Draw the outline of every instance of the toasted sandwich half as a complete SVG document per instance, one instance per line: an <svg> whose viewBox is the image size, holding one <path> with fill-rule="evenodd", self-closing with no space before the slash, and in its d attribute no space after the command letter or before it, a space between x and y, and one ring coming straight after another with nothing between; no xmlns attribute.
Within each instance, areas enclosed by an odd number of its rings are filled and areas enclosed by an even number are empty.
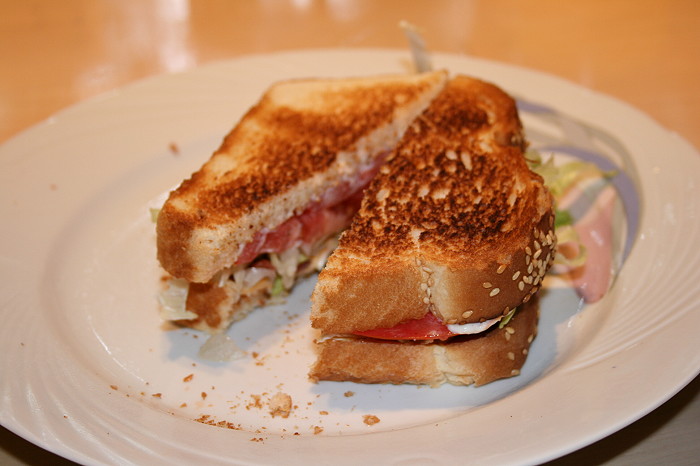
<svg viewBox="0 0 700 466"><path fill-rule="evenodd" d="M346 227L359 206L362 191L410 124L428 105L447 82L446 72L439 71L412 75L394 75L365 78L287 81L273 85L225 138L221 146L204 165L169 196L157 217L158 260L170 276L161 300L166 318L187 326L214 333L222 331L253 308L291 289L298 277L320 269L336 244L338 233Z"/></svg>
<svg viewBox="0 0 700 466"><path fill-rule="evenodd" d="M367 188L360 209L322 271L312 296L312 326L321 330L318 358L310 373L311 379L374 383L457 384L483 384L519 373L537 328L538 305L535 296L553 260L556 244L553 201L540 176L529 170L524 155L526 143L514 100L493 84L463 76L454 77L420 117L414 121Z"/></svg>

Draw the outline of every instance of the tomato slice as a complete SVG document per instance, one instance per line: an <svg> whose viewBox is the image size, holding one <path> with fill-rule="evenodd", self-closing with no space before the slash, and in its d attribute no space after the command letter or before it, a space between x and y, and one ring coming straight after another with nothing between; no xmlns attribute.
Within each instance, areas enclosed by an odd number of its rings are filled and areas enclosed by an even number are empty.
<svg viewBox="0 0 700 466"><path fill-rule="evenodd" d="M378 171L388 152L378 154L372 165L359 173L354 181L342 183L326 192L322 200L309 206L300 214L292 217L271 231L260 231L256 233L251 242L245 245L235 264L247 264L263 253L278 253L286 250L297 244L310 244L326 236L347 228L353 216L360 206L363 192Z"/></svg>
<svg viewBox="0 0 700 466"><path fill-rule="evenodd" d="M354 332L355 335L379 339L392 340L434 340L432 339L445 340L455 335L449 330L447 326L431 313L429 311L423 318L410 320L400 323L393 327L389 328L383 328Z"/></svg>

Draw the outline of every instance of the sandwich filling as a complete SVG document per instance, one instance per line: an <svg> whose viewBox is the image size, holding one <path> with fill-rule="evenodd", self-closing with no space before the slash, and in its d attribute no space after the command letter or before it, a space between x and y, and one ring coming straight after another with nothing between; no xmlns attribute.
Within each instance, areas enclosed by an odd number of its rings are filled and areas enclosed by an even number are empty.
<svg viewBox="0 0 700 466"><path fill-rule="evenodd" d="M338 235L347 228L360 206L364 190L377 173L389 152L382 152L352 178L345 179L323 194L322 198L314 201L300 213L291 217L274 229L264 229L257 232L249 243L242 245L236 263L222 270L209 282L204 284L190 283L185 280L171 278L160 296L161 314L164 319L175 321L180 324L214 332L227 326L221 322L240 320L253 308L271 299L284 298L299 279L322 269L328 257L337 246Z"/></svg>
<svg viewBox="0 0 700 466"><path fill-rule="evenodd" d="M446 324L441 321L433 314L429 312L422 318L410 320L400 323L393 327L389 328L383 328L353 332L354 335L385 340L445 340L458 335L477 334L485 331L503 319L503 316L481 322L458 325Z"/></svg>

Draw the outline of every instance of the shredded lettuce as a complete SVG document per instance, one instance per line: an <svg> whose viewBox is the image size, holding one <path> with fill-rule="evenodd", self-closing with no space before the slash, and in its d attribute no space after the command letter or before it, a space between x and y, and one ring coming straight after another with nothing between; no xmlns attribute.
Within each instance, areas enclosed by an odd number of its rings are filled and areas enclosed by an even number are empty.
<svg viewBox="0 0 700 466"><path fill-rule="evenodd" d="M279 275L277 275L274 280L272 288L270 293L272 297L278 297L284 294L286 290L283 281L282 277Z"/></svg>
<svg viewBox="0 0 700 466"><path fill-rule="evenodd" d="M585 246L581 242L577 232L572 225L566 225L556 229L557 241L560 247L559 247L554 259L554 264L561 265L571 268L576 268L581 266L587 261L587 251ZM569 258L560 252L561 246L568 243L574 243L577 250L576 256Z"/></svg>
<svg viewBox="0 0 700 466"><path fill-rule="evenodd" d="M160 305L160 315L163 320L192 320L198 317L196 313L186 310L186 303L189 286L188 281L181 279L171 279L165 289L159 293L158 297Z"/></svg>
<svg viewBox="0 0 700 466"><path fill-rule="evenodd" d="M565 209L555 209L555 224L554 222L555 229L568 225L573 225L573 217L569 211Z"/></svg>
<svg viewBox="0 0 700 466"><path fill-rule="evenodd" d="M150 216L152 223L157 223L158 216L160 212L161 209L159 208L149 208Z"/></svg>
<svg viewBox="0 0 700 466"><path fill-rule="evenodd" d="M517 309L518 308L513 308L499 323L499 329L501 329L505 327L510 321L515 313Z"/></svg>
<svg viewBox="0 0 700 466"><path fill-rule="evenodd" d="M544 182L556 200L558 201L574 186L587 179L594 178L608 178L614 175L614 173L608 173L601 170L593 163L578 160L574 161L570 161L562 164L555 164L553 155L544 161L538 151L531 149L526 152L525 157L531 170L543 177Z"/></svg>
<svg viewBox="0 0 700 466"><path fill-rule="evenodd" d="M555 230L559 246L569 243L573 244L577 254L573 257L567 257L559 251L556 253L554 263L558 265L562 265L570 269L582 266L587 261L587 253L573 225L574 219L569 211L557 207L564 195L572 188L585 180L593 178L608 178L614 174L601 171L595 164L579 160L567 162L560 164L556 164L552 155L545 162L538 151L530 149L525 155L529 168L543 178L545 184L554 198L555 204Z"/></svg>

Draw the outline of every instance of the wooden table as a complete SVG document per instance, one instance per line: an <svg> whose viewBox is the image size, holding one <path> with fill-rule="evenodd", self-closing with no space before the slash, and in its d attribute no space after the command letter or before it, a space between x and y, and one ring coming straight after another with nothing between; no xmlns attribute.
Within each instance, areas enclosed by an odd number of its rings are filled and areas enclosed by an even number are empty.
<svg viewBox="0 0 700 466"><path fill-rule="evenodd" d="M332 47L406 47L406 43L396 24L403 19L420 26L431 50L472 55L547 72L626 101L653 117L657 122L700 147L700 1L616 0L583 2L494 0L473 1L347 0L241 1L219 0L0 0L0 143L66 107L147 76L190 69L202 64L246 54L305 48ZM669 402L625 429L593 445L555 462L563 464L700 464L700 379L696 379ZM2 429L0 433L0 464L42 464L61 460Z"/></svg>

